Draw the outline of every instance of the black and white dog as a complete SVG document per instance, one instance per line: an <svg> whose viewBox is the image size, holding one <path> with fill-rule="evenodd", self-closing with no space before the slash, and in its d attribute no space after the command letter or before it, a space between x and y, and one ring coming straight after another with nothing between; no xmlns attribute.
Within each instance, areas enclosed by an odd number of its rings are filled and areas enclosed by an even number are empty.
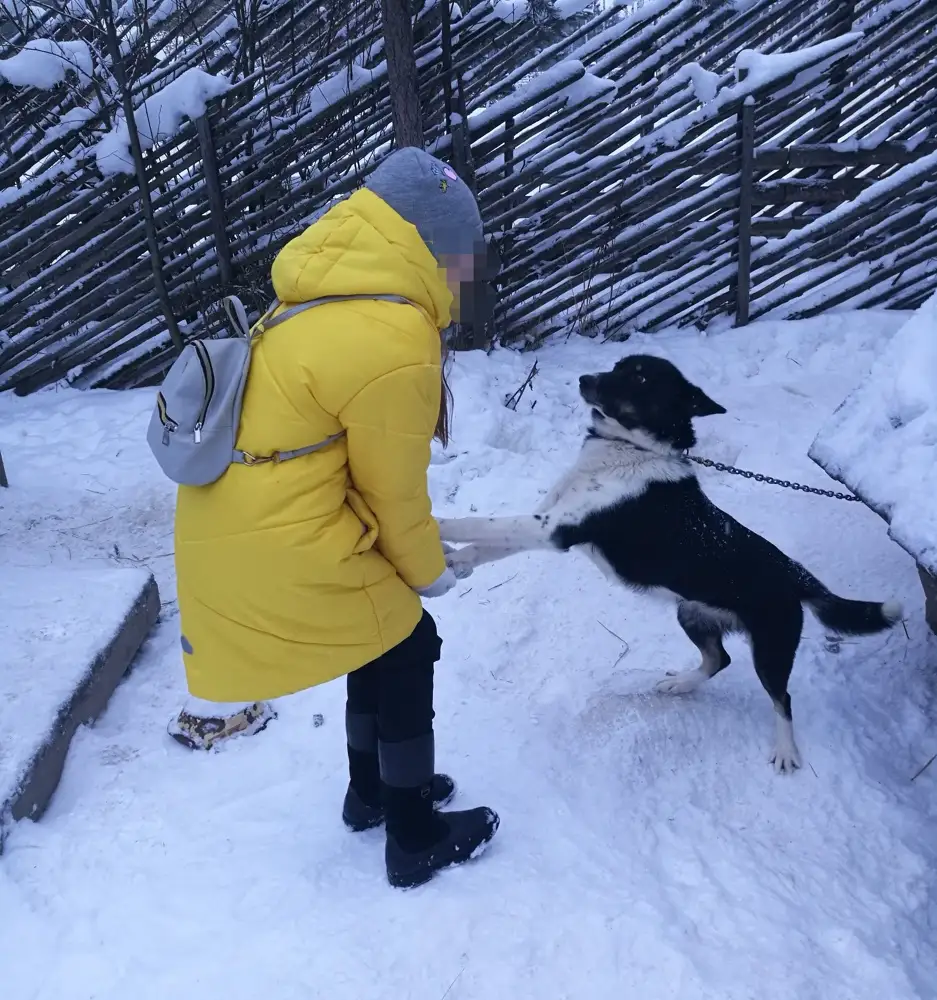
<svg viewBox="0 0 937 1000"><path fill-rule="evenodd" d="M802 766L794 736L788 683L802 631L805 604L829 630L842 634L872 634L893 626L903 616L899 604L848 600L832 594L811 572L714 505L704 494L684 453L697 443L691 419L727 412L665 359L635 354L620 361L611 372L581 376L580 393L592 410L592 424L575 465L552 489L533 516L445 519L439 521L443 541L469 544L450 552L449 559L458 577L480 565L533 549L581 550L610 578L640 592L661 592L676 599L677 620L703 657L699 668L661 679L657 689L674 694L690 692L731 663L722 641L727 632L743 632L750 641L756 671L777 712L775 748L770 758L779 774Z"/></svg>

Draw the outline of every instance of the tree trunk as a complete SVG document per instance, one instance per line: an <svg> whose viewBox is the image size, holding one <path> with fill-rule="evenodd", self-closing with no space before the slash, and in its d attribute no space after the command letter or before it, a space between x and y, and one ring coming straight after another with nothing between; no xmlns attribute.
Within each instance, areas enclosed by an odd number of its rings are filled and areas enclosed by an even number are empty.
<svg viewBox="0 0 937 1000"><path fill-rule="evenodd" d="M418 78L408 0L381 0L384 38L391 98L394 134L396 147L415 146L423 149L423 131L419 95Z"/></svg>

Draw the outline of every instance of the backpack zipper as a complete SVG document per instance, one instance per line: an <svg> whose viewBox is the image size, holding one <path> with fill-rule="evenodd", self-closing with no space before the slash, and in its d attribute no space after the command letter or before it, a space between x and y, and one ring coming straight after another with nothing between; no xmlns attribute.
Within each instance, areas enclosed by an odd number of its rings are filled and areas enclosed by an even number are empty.
<svg viewBox="0 0 937 1000"><path fill-rule="evenodd" d="M205 395L199 415L194 427L194 437L195 443L201 443L201 432L213 394L215 385L214 375L208 352L204 345L198 341L194 341L193 346L201 366L205 383Z"/></svg>
<svg viewBox="0 0 937 1000"><path fill-rule="evenodd" d="M174 432L178 426L176 422L169 417L165 399L161 391L157 395L157 406L160 420L164 428L162 439L162 444L167 447L170 442L170 434Z"/></svg>

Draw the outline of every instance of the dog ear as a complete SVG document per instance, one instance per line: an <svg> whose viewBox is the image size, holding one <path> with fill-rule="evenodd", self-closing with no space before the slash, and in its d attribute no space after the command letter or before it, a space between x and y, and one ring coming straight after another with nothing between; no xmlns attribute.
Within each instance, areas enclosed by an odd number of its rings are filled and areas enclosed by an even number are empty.
<svg viewBox="0 0 937 1000"><path fill-rule="evenodd" d="M691 417L698 417L725 414L727 410L712 399L697 386L688 383L688 406Z"/></svg>

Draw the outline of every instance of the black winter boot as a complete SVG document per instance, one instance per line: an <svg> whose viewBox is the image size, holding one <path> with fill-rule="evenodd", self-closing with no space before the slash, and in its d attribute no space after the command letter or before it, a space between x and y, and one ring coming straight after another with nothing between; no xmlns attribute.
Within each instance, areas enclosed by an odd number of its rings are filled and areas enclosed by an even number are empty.
<svg viewBox="0 0 937 1000"><path fill-rule="evenodd" d="M378 827L385 821L385 808L383 799L386 798L386 790L379 789L376 799L365 799L359 791L360 786L352 778L345 796L342 817L347 828L354 832L361 832ZM434 809L443 807L453 800L456 789L455 783L452 778L444 774L435 774L431 782L431 798ZM374 754L374 766L377 770L377 755ZM355 752L349 748L349 757Z"/></svg>
<svg viewBox="0 0 937 1000"><path fill-rule="evenodd" d="M350 782L345 796L342 815L345 825L354 832L360 832L377 827L384 821L383 791L380 778L376 716L346 711L346 732ZM448 775L433 775L431 783L431 797L436 808L446 805L455 795L455 783Z"/></svg>
<svg viewBox="0 0 937 1000"><path fill-rule="evenodd" d="M430 880L436 872L479 856L498 830L498 815L486 807L456 812L436 813L433 802L434 744L432 734L401 743L380 745L380 764L384 788L387 829L385 857L388 880L393 887L414 888Z"/></svg>

